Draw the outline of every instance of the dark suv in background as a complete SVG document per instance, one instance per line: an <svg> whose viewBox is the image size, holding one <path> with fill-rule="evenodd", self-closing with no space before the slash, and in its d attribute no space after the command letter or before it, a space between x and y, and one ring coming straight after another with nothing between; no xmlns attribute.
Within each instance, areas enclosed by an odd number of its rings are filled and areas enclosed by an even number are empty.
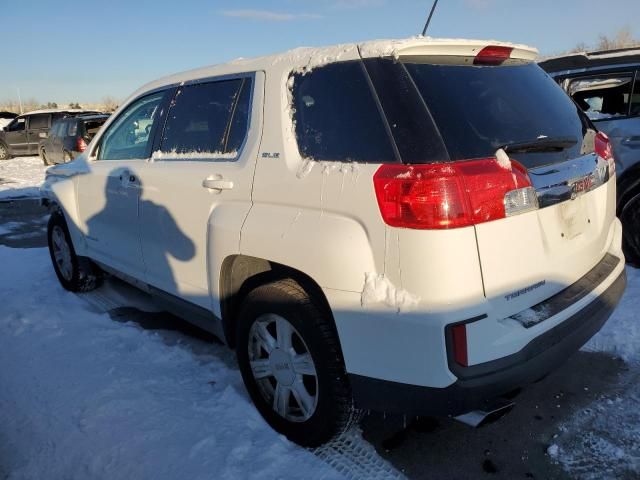
<svg viewBox="0 0 640 480"><path fill-rule="evenodd" d="M635 265L640 267L640 48L629 48L612 51L574 54L542 61L539 65L548 72L585 112L598 129L609 136L615 155L618 182L617 194L618 200L617 213L623 224L623 246L626 259Z"/></svg>
<svg viewBox="0 0 640 480"><path fill-rule="evenodd" d="M38 152L45 165L50 165L58 163L65 163L74 159L85 150L91 140L110 116L107 114L83 114L64 118L54 122L47 137L40 141L39 150Z"/></svg>
<svg viewBox="0 0 640 480"><path fill-rule="evenodd" d="M53 122L66 116L69 116L88 113L100 113L100 112L70 109L65 110L42 110L30 112L16 117L0 132L0 160L5 160L13 156L26 155L37 155L39 146L41 140L46 137Z"/></svg>

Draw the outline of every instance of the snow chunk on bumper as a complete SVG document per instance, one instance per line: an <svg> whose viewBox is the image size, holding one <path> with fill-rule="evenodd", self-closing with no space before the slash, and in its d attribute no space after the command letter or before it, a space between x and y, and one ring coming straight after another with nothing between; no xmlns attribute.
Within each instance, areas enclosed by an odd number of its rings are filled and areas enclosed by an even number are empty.
<svg viewBox="0 0 640 480"><path fill-rule="evenodd" d="M365 273L365 282L361 298L361 305L365 308L378 304L384 304L394 309L399 313L412 311L416 309L420 301L419 297L403 289L395 287L387 277L373 273Z"/></svg>

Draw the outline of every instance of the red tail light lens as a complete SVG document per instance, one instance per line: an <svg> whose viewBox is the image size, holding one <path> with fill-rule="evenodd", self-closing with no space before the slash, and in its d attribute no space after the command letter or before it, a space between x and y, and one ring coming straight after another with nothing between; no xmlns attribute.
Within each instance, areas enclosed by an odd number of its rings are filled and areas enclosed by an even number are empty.
<svg viewBox="0 0 640 480"><path fill-rule="evenodd" d="M598 132L595 138L594 143L594 147L596 154L605 160L609 163L609 172L612 176L615 172L615 160L613 155L613 151L611 143L607 135L602 132Z"/></svg>
<svg viewBox="0 0 640 480"><path fill-rule="evenodd" d="M468 366L468 351L467 342L466 325L464 324L454 325L451 329L453 353L456 363L463 366Z"/></svg>
<svg viewBox="0 0 640 480"><path fill-rule="evenodd" d="M489 45L491 46L484 47L476 56L474 60L474 65L491 65L495 66L500 65L509 58L513 50L513 47L499 46Z"/></svg>
<svg viewBox="0 0 640 480"><path fill-rule="evenodd" d="M531 182L524 167L512 160L510 168L501 166L495 158L488 158L461 162L418 165L409 165L387 164L380 167L374 176L374 185L377 199L383 219L389 226L418 229L449 229L469 226L506 217L505 196L510 191L531 187Z"/></svg>
<svg viewBox="0 0 640 480"><path fill-rule="evenodd" d="M80 137L77 139L76 146L77 151L82 152L86 151L87 145L85 141L82 137Z"/></svg>

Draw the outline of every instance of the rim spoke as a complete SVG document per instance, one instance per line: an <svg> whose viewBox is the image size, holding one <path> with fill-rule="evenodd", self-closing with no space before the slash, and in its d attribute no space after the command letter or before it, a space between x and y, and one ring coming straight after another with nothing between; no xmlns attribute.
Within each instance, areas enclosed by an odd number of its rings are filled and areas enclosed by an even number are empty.
<svg viewBox="0 0 640 480"><path fill-rule="evenodd" d="M299 379L291 386L291 391L305 418L309 418L314 409L314 405L315 401L313 397L309 394L301 379Z"/></svg>
<svg viewBox="0 0 640 480"><path fill-rule="evenodd" d="M268 377L273 376L273 372L272 372L270 363L268 359L261 359L257 360L254 360L250 362L253 373L255 379L260 379Z"/></svg>
<svg viewBox="0 0 640 480"><path fill-rule="evenodd" d="M255 331L257 338L266 352L269 353L276 347L276 341L266 328L266 324L262 322L257 322Z"/></svg>
<svg viewBox="0 0 640 480"><path fill-rule="evenodd" d="M58 231L56 230L55 230L52 236L52 238L54 245L58 250L62 250L61 239Z"/></svg>
<svg viewBox="0 0 640 480"><path fill-rule="evenodd" d="M276 320L277 344L279 348L287 352L292 349L292 338L293 330L291 324L286 320L280 317L279 316Z"/></svg>
<svg viewBox="0 0 640 480"><path fill-rule="evenodd" d="M275 411L283 417L287 416L288 405L290 390L289 388L283 386L277 382L274 394L273 407Z"/></svg>
<svg viewBox="0 0 640 480"><path fill-rule="evenodd" d="M302 375L309 375L316 376L316 372L314 364L311 356L308 352L303 354L295 355L292 360L293 367L295 372Z"/></svg>
<svg viewBox="0 0 640 480"><path fill-rule="evenodd" d="M72 277L72 264L71 253L65 237L60 227L56 226L53 231L51 239L52 241L52 249L54 258L62 275L66 280L70 280Z"/></svg>

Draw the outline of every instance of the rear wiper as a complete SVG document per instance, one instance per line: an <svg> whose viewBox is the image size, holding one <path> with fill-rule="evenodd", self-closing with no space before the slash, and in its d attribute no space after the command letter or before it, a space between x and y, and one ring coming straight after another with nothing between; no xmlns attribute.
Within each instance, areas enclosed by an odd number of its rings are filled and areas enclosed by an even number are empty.
<svg viewBox="0 0 640 480"><path fill-rule="evenodd" d="M506 144L501 147L506 153L511 153L542 152L561 151L576 145L577 141L576 137L541 137L532 141L520 142L515 142Z"/></svg>

